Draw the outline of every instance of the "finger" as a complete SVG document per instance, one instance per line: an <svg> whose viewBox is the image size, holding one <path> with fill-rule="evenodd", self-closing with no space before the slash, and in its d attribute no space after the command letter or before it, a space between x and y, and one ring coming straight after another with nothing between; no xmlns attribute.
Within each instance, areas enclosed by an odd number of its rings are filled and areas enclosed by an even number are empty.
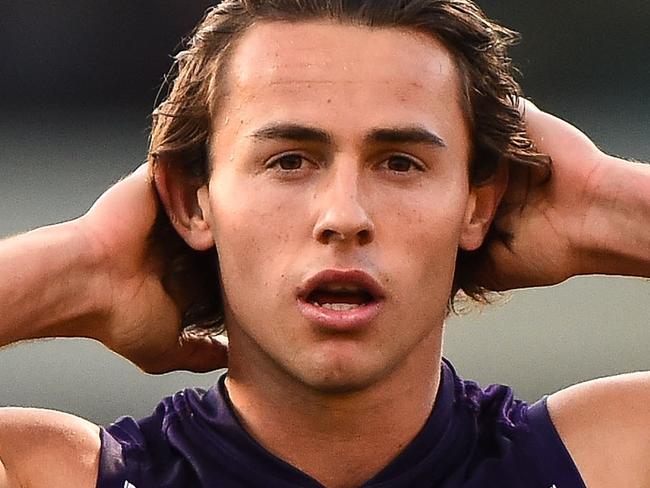
<svg viewBox="0 0 650 488"><path fill-rule="evenodd" d="M100 212L106 208L114 215L119 212L126 212L125 215L129 215L133 218L137 218L143 221L149 222L156 213L157 209L157 202L154 196L151 177L145 164L141 166L135 171L115 184L104 193L93 205L89 213L93 213Z"/></svg>
<svg viewBox="0 0 650 488"><path fill-rule="evenodd" d="M139 165L135 170L121 178L120 181L128 179L140 179L145 178L150 179L150 171L148 162L143 164Z"/></svg>
<svg viewBox="0 0 650 488"><path fill-rule="evenodd" d="M527 99L523 104L523 114L527 132L539 150L552 156L557 152L557 148L561 147L568 151L574 150L578 148L582 148L586 150L597 151L597 148L591 140L582 132L574 126L566 121L550 113L544 111L540 109Z"/></svg>
<svg viewBox="0 0 650 488"><path fill-rule="evenodd" d="M214 336L208 336L200 337L190 336L184 340L172 351L159 358L157 363L143 368L147 373L156 374L160 374L172 371L182 370L199 373L204 373L227 367L228 359L228 345Z"/></svg>
<svg viewBox="0 0 650 488"><path fill-rule="evenodd" d="M520 97L518 100L518 109L521 115L526 119L526 115L532 111L539 111L540 109L533 103L531 99Z"/></svg>

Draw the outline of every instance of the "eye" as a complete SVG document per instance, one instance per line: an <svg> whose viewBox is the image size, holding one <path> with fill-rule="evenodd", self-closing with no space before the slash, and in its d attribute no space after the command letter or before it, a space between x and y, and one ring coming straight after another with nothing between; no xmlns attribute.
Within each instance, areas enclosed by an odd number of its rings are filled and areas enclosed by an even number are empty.
<svg viewBox="0 0 650 488"><path fill-rule="evenodd" d="M404 155L393 155L388 158L385 162L388 169L394 172L399 173L406 173L412 170L423 170L423 165L412 158Z"/></svg>
<svg viewBox="0 0 650 488"><path fill-rule="evenodd" d="M277 168L284 171L295 171L301 169L306 161L304 157L299 154L285 154L272 159L267 165L267 167L272 168Z"/></svg>

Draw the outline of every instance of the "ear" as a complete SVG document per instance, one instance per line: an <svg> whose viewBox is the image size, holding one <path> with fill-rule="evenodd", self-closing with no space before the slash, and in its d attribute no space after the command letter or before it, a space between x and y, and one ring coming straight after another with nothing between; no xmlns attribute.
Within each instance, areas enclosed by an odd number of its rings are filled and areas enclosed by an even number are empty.
<svg viewBox="0 0 650 488"><path fill-rule="evenodd" d="M494 218L496 211L508 185L508 167L506 163L500 163L495 173L490 179L483 183L471 187L469 199L464 218L463 227L460 238L460 248L466 251L473 251L477 249L481 246Z"/></svg>
<svg viewBox="0 0 650 488"><path fill-rule="evenodd" d="M210 227L210 212L207 183L200 178L188 175L179 165L159 158L153 166L153 176L158 194L171 223L177 232L191 248L200 251L207 250L215 246Z"/></svg>

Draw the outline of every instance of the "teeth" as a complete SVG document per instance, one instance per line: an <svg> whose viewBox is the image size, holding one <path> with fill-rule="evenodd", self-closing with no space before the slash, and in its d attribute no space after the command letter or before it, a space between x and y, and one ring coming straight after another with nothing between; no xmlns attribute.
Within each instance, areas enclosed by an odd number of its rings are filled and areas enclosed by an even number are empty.
<svg viewBox="0 0 650 488"><path fill-rule="evenodd" d="M340 311L347 311L355 309L361 306L357 304L341 303L326 303L320 304L314 301L313 305L333 310Z"/></svg>
<svg viewBox="0 0 650 488"><path fill-rule="evenodd" d="M356 293L361 291L363 289L359 286L354 284L345 283L347 284L337 283L330 283L323 286L322 289L333 292L343 292Z"/></svg>

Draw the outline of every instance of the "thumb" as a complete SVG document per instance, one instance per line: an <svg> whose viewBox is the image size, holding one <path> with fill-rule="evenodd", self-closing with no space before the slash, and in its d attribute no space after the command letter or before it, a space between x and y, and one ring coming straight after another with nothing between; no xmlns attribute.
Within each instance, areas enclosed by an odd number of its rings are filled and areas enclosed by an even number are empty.
<svg viewBox="0 0 650 488"><path fill-rule="evenodd" d="M177 370L184 370L199 373L204 373L227 367L228 359L228 346L226 337L208 335L200 336L187 334L183 336L177 347L167 353L160 364L146 369L146 373L159 374Z"/></svg>

